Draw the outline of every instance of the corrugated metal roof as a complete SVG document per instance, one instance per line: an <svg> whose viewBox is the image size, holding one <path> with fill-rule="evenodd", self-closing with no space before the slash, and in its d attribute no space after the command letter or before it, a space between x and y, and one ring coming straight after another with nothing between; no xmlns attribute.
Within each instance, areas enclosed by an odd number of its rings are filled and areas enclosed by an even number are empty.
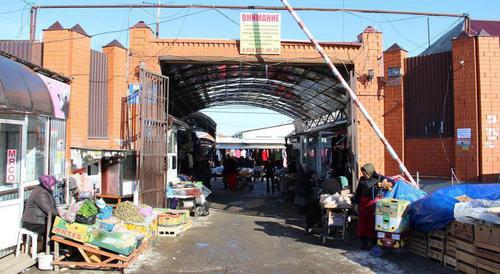
<svg viewBox="0 0 500 274"><path fill-rule="evenodd" d="M464 30L464 21L460 22L448 32L440 37L419 55L427 55L449 51L451 51L452 47L452 39L459 36ZM482 20L471 20L471 33L468 34L474 36L478 35L482 30L486 32L491 36L500 36L500 21Z"/></svg>

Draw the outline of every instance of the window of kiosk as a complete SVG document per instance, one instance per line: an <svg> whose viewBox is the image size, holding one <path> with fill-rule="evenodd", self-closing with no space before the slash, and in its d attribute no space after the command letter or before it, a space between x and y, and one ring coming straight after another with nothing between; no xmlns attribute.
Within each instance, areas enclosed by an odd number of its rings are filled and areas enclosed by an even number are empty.
<svg viewBox="0 0 500 274"><path fill-rule="evenodd" d="M28 116L27 139L26 164L26 181L28 186L38 184L38 177L43 175L48 174L48 118L40 116Z"/></svg>
<svg viewBox="0 0 500 274"><path fill-rule="evenodd" d="M0 125L0 192L7 190L16 189L21 181L21 170L22 148L22 124L13 124L1 122Z"/></svg>

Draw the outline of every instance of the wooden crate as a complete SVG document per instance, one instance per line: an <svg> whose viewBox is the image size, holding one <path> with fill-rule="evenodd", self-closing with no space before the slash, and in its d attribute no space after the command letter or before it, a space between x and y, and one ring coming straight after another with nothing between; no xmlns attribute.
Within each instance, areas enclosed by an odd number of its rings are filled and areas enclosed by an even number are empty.
<svg viewBox="0 0 500 274"><path fill-rule="evenodd" d="M488 246L492 246L497 247L499 251L500 249L500 226L492 224L488 224L487 223L483 224L476 224L474 228L475 239L475 243L478 244L482 244Z"/></svg>
<svg viewBox="0 0 500 274"><path fill-rule="evenodd" d="M468 253L468 252L457 249L456 254L456 258L457 262L463 262L468 264L472 266L477 266L477 258L475 254L473 253Z"/></svg>
<svg viewBox="0 0 500 274"><path fill-rule="evenodd" d="M462 240L457 239L455 240L456 246L456 252L455 256L456 260L456 270L462 272L470 274L470 273L475 274L477 273L477 259L475 254L476 250L475 246L471 243L466 242Z"/></svg>
<svg viewBox="0 0 500 274"><path fill-rule="evenodd" d="M432 248L429 248L427 251L427 257L428 259L432 259L439 262L439 263L443 263L444 255L444 254L443 250L436 250Z"/></svg>
<svg viewBox="0 0 500 274"><path fill-rule="evenodd" d="M457 263L456 258L448 255L444 255L443 261L443 265L448 268L456 270L456 264Z"/></svg>
<svg viewBox="0 0 500 274"><path fill-rule="evenodd" d="M418 255L423 257L427 257L428 241L428 236L426 233L412 232L408 242L408 247L411 252Z"/></svg>
<svg viewBox="0 0 500 274"><path fill-rule="evenodd" d="M476 251L475 255L477 256L477 263L478 269L497 274L500 273L500 253L495 251L485 249L478 247L476 247Z"/></svg>
<svg viewBox="0 0 500 274"><path fill-rule="evenodd" d="M455 238L460 239L467 242L472 243L474 242L474 225L470 224L463 223L455 221L452 224L452 234Z"/></svg>
<svg viewBox="0 0 500 274"><path fill-rule="evenodd" d="M476 274L478 273L477 268L476 266L473 266L463 262L457 260L456 266L456 270L460 272L462 272L468 274Z"/></svg>
<svg viewBox="0 0 500 274"><path fill-rule="evenodd" d="M445 249L445 241L443 240L438 239L434 239L430 238L428 242L428 246L436 250L444 251Z"/></svg>
<svg viewBox="0 0 500 274"><path fill-rule="evenodd" d="M445 247L445 254L453 257L454 258L455 258L456 250L456 242L454 237L450 235L448 235L446 240Z"/></svg>

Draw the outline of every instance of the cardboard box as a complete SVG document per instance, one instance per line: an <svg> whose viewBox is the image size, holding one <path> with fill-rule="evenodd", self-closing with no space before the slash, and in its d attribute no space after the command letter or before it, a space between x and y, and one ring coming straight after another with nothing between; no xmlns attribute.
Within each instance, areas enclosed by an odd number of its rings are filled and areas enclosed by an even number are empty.
<svg viewBox="0 0 500 274"><path fill-rule="evenodd" d="M108 232L100 230L95 230L90 233L89 242L94 245L123 255L128 255L138 246L138 241L135 235L131 233L117 232Z"/></svg>
<svg viewBox="0 0 500 274"><path fill-rule="evenodd" d="M401 217L391 217L384 215L376 215L375 218L375 229L378 231L397 233L400 233L406 231L408 227L409 223L409 216Z"/></svg>
<svg viewBox="0 0 500 274"><path fill-rule="evenodd" d="M406 209L409 204L409 202L404 200L393 199L385 198L387 199L382 199L377 202L376 205L376 215L381 215L393 217L402 217L405 213Z"/></svg>
<svg viewBox="0 0 500 274"><path fill-rule="evenodd" d="M89 233L93 228L93 226L84 224L76 223L69 223L57 216L52 227L52 233L60 236L80 242L84 243L88 242Z"/></svg>

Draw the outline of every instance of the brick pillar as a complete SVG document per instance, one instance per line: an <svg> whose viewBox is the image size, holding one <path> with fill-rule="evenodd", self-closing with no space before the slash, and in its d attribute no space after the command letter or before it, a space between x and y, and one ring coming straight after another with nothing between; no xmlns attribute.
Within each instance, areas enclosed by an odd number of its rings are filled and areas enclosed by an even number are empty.
<svg viewBox="0 0 500 274"><path fill-rule="evenodd" d="M69 147L74 146L85 147L87 143L89 86L90 60L90 38L81 27L77 25L70 29L65 29L57 22L43 32L44 49L43 52L43 66L49 69L66 76L72 78L70 100L69 114L67 118L66 133L67 138L66 141L67 145L66 158L69 164L70 154Z"/></svg>
<svg viewBox="0 0 500 274"><path fill-rule="evenodd" d="M452 45L454 80L454 117L455 129L461 128L471 128L471 140L470 147L465 149L457 145L456 129L455 131L455 167L457 175L460 180L469 180L474 181L479 179L479 156L478 123L479 119L478 96L477 62L476 55L476 37L471 37L464 33L452 41Z"/></svg>
<svg viewBox="0 0 500 274"><path fill-rule="evenodd" d="M384 120L385 136L396 152L401 159L404 160L404 138L405 134L404 121L404 100L403 79L405 60L407 57L407 52L396 44L394 44L384 52L384 71L385 75L384 100ZM393 175L401 173L397 164L392 158L386 150L385 155L385 173L388 175ZM400 73L400 77L389 77L389 68L398 69Z"/></svg>
<svg viewBox="0 0 500 274"><path fill-rule="evenodd" d="M126 73L127 49L116 40L114 40L103 47L103 51L108 58L108 131L110 143L109 144L109 148L116 149L120 148L121 107L121 98L127 96L127 77Z"/></svg>
<svg viewBox="0 0 500 274"><path fill-rule="evenodd" d="M154 34L150 27L140 20L137 24L130 28L130 42L129 47L130 53L128 73L129 75L129 83L138 83L138 76L139 66L141 62L148 69L156 72L160 72L159 64L157 55L161 49L152 47L150 46L154 44L150 42L155 39Z"/></svg>
<svg viewBox="0 0 500 274"><path fill-rule="evenodd" d="M371 27L367 27L358 37L358 40L363 43L362 53L354 60L355 69L357 78L356 85L356 92L359 98L382 131L384 131L384 120L383 116L384 110L384 101L381 92L381 86L379 77L384 75L382 60L382 33ZM385 150L384 146L359 110L357 110L355 120L357 125L358 163L360 167L366 163L373 163L380 174L385 172L384 156ZM373 79L369 80L367 78L369 70L373 70Z"/></svg>
<svg viewBox="0 0 500 274"><path fill-rule="evenodd" d="M489 182L497 182L500 175L500 143L499 139L500 129L500 37L496 36L490 36L483 29L476 38L476 42L478 63L477 69L478 81L478 92L479 114L478 118L479 126L479 169L481 180Z"/></svg>

